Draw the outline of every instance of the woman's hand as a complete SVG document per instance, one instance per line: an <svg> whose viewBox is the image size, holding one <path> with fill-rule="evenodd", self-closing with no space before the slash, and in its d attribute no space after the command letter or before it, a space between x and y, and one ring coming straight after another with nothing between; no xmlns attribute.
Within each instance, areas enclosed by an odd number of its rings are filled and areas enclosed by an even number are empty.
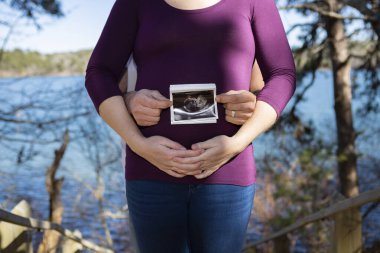
<svg viewBox="0 0 380 253"><path fill-rule="evenodd" d="M165 97L161 95L158 91L154 90L143 89L138 91L128 92L124 98L128 111L131 113L136 122L140 126L151 126L159 123L161 111L171 106L171 101Z"/></svg>
<svg viewBox="0 0 380 253"><path fill-rule="evenodd" d="M203 152L198 156L194 157L179 158L179 157L174 158L174 161L180 164L186 164L191 165L200 163L200 168L201 172L193 175L198 179L202 179L208 177L216 171L233 157L240 153L245 147L238 143L234 137L229 137L224 135L220 135L208 140L204 142L197 143L192 145L192 151L199 151Z"/></svg>
<svg viewBox="0 0 380 253"><path fill-rule="evenodd" d="M160 136L153 136L144 139L136 153L137 153L145 159L154 165L159 169L164 172L174 177L180 178L189 175L194 175L202 173L200 168L201 162L199 161L184 163L176 162L175 159L186 159L195 158L204 152L200 149L188 150L184 147L178 143L164 137Z"/></svg>
<svg viewBox="0 0 380 253"><path fill-rule="evenodd" d="M226 93L220 94L216 96L216 101L219 103L223 103L225 108L225 120L233 124L239 125L243 125L252 115L255 108L256 102L256 96L249 91L245 90L233 91L233 90Z"/></svg>

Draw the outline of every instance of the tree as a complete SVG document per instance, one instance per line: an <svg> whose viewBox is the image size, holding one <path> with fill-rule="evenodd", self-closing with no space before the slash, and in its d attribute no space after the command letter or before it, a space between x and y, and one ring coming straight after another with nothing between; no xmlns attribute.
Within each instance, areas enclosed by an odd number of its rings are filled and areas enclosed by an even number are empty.
<svg viewBox="0 0 380 253"><path fill-rule="evenodd" d="M60 148L55 150L55 157L53 163L49 167L46 172L45 185L49 195L49 221L53 223L60 224L62 223L62 219L64 208L61 199L61 192L62 186L64 182L64 176L56 180L56 175L69 143L69 133L66 129L63 139L63 142ZM46 230L44 233L43 239L39 246L38 251L42 253L47 252L56 253L59 245L60 235L57 231L51 230Z"/></svg>
<svg viewBox="0 0 380 253"><path fill-rule="evenodd" d="M7 6L12 9L16 11L17 13L23 17L34 20L38 24L37 20L40 16L45 15L51 15L59 17L64 16L61 7L61 2L58 0L44 0L40 1L30 0L0 0L0 4ZM5 25L10 25L6 20L0 19L0 24Z"/></svg>
<svg viewBox="0 0 380 253"><path fill-rule="evenodd" d="M296 95L296 102L290 112L289 122L296 122L300 129L309 129L302 121L296 110L298 104L303 98L306 92L314 83L315 72L327 62L323 59L327 56L330 62L327 63L333 74L334 105L337 139L336 157L340 182L340 192L346 197L352 197L359 194L359 185L357 171L357 162L358 156L355 143L358 133L354 127L354 120L352 107L353 85L351 78L351 71L365 71L365 82L356 89L357 94L364 91L368 99L362 109L367 113L379 110L379 101L375 99L379 91L380 82L377 72L379 65L380 56L379 52L380 46L379 38L380 16L378 15L380 7L380 0L374 0L361 1L355 0L315 0L311 1L301 0L286 0L285 10L295 10L302 15L312 19L312 22L297 23L289 30L299 29L301 34L299 37L302 42L302 46L294 50L298 61L298 71L300 80L309 75L313 76L312 81L299 89ZM350 215L350 218L358 221L354 229L357 234L361 233L359 209L355 209ZM358 42L362 47L358 51L353 45ZM353 60L357 62L354 70L353 66ZM351 32L349 28L354 28Z"/></svg>
<svg viewBox="0 0 380 253"><path fill-rule="evenodd" d="M56 17L63 17L64 15L61 6L60 0L42 0L38 1L32 0L0 0L0 28L5 28L4 36L0 36L0 62L2 59L4 50L11 36L14 32L15 27L17 26L22 19L31 20L37 29L41 29L41 25L39 23L39 18L46 15Z"/></svg>

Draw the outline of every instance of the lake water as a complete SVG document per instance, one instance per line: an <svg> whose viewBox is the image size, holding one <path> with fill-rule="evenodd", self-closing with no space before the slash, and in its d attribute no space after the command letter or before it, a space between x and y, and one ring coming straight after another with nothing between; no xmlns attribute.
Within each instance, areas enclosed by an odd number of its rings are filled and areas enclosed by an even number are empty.
<svg viewBox="0 0 380 253"><path fill-rule="evenodd" d="M32 206L34 218L47 219L48 203L48 197L45 189L44 174L46 169L51 163L54 156L53 150L60 146L59 142L47 144L34 144L34 149L27 148L40 154L25 163L17 165L17 153L10 151L13 149L18 150L23 144L16 141L4 141L6 133L2 132L3 136L0 142L6 145L0 145L0 206L9 209L22 199L26 199ZM98 202L93 196L91 188L95 183L94 165L83 154L83 143L77 142L75 135L63 159L58 175L66 177L62 190L62 196L65 210L63 220L63 225L70 230L78 229L82 232L84 237L97 242L104 241L104 232L98 216L99 212ZM77 103L76 111L79 113L83 106L93 107L84 88L84 76L75 76L73 77L35 77L16 80L9 78L0 79L0 87L8 87L0 93L0 110L7 111L9 103L16 104L28 101L29 98L34 97L42 101L48 101L52 105L59 104L60 112L52 110L45 115L42 110L36 111L36 116L45 119L60 113L70 115L70 110L64 103ZM314 85L308 92L305 101L301 103L300 108L305 118L314 121L329 136L333 135L335 124L333 109L333 93L331 72L325 71L319 71ZM120 155L120 162L107 167L102 174L105 181L105 208L115 213L126 204L124 192L124 174ZM380 153L378 125L379 121L378 115L368 115L369 120L355 121L356 128L366 130L364 135L370 137L357 144L361 152L376 157ZM113 219L108 218L107 222L113 236L116 253L129 251L130 240L128 232L128 218ZM364 227L366 233L373 233L371 240L380 239L376 229L380 228L380 211L378 207L368 218ZM266 141L265 136L255 140L255 147L257 159L273 148L273 143ZM380 173L365 171L366 167L364 164L360 169L361 175L374 177L373 183L360 186L363 190L367 190L380 185L379 180ZM70 95L64 94L58 98L52 95L63 89L79 89L81 92ZM54 131L41 133L41 139L49 139ZM108 129L111 136L120 147L117 135ZM75 126L69 126L75 129L87 124L87 122L79 122ZM361 100L354 100L354 109L361 105ZM252 239L258 239L252 230L248 237ZM94 124L105 124L98 118L93 121ZM5 123L0 121L0 129L6 129ZM296 252L303 252L302 247L298 247ZM35 232L34 236L39 237L41 233ZM20 137L26 134L20 130ZM126 211L118 214L126 215ZM13 133L13 137L19 136ZM10 82L11 86L6 85Z"/></svg>

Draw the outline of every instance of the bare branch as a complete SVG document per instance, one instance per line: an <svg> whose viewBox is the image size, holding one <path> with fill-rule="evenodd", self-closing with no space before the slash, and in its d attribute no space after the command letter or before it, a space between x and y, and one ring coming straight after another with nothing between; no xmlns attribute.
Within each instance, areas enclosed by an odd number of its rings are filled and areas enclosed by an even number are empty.
<svg viewBox="0 0 380 253"><path fill-rule="evenodd" d="M345 20L358 20L373 21L377 20L372 16L366 16L368 15L359 16L355 16L349 15L351 16L345 16L335 12L326 10L320 7L315 4L306 3L304 4L298 4L290 5L279 7L279 9L286 10L296 9L303 10L307 10L315 12L323 16L336 19Z"/></svg>
<svg viewBox="0 0 380 253"><path fill-rule="evenodd" d="M368 8L366 4L365 3L364 5L362 0L344 0L343 3L359 11L362 15L369 16L373 17L376 16L376 12L375 12Z"/></svg>
<svg viewBox="0 0 380 253"><path fill-rule="evenodd" d="M20 138L10 137L6 135L0 135L0 138L3 143L3 141L16 142L25 143L36 144L45 145L55 143L59 141L59 139L55 139L45 140L35 138L35 136L30 136L30 138Z"/></svg>
<svg viewBox="0 0 380 253"><path fill-rule="evenodd" d="M72 120L79 117L86 116L90 114L90 112L82 112L84 113L74 114L69 116L63 117L54 118L46 121L31 120L23 119L7 118L0 115L0 121L8 122L9 123L24 124L28 124L40 126L45 125L49 125L66 121Z"/></svg>
<svg viewBox="0 0 380 253"><path fill-rule="evenodd" d="M14 29L21 18L21 16L18 16L13 23L8 25L9 27L9 29L3 40L3 42L0 49L0 63L2 60L3 56L5 47L9 40L11 36L14 31Z"/></svg>
<svg viewBox="0 0 380 253"><path fill-rule="evenodd" d="M311 23L301 23L292 25L287 31L286 34L288 35L296 29L302 27L300 28L305 27L311 27L315 25L315 23L313 22Z"/></svg>

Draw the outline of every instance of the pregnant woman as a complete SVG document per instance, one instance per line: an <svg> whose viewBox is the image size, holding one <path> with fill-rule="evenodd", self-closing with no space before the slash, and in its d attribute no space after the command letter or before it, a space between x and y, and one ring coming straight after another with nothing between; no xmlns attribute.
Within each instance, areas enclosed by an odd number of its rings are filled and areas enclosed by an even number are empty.
<svg viewBox="0 0 380 253"><path fill-rule="evenodd" d="M294 92L296 80L294 61L278 11L273 0L116 0L87 66L85 85L98 113L121 137L126 143L126 153L125 170L127 199L139 252L240 252L251 211L255 188L255 169L252 141L269 128L278 118ZM221 114L216 124L170 125L170 110L162 110L159 123L148 126L138 126L127 109L118 85L126 63L132 53L137 66L136 90L156 90L165 97L169 97L169 85L176 84L216 83L217 93L226 93L232 90L249 90L252 66L256 58L263 75L265 85L258 95L255 109L251 117L242 125L232 124ZM223 106L220 102L218 112L223 112ZM232 115L235 108L226 108Z"/></svg>

